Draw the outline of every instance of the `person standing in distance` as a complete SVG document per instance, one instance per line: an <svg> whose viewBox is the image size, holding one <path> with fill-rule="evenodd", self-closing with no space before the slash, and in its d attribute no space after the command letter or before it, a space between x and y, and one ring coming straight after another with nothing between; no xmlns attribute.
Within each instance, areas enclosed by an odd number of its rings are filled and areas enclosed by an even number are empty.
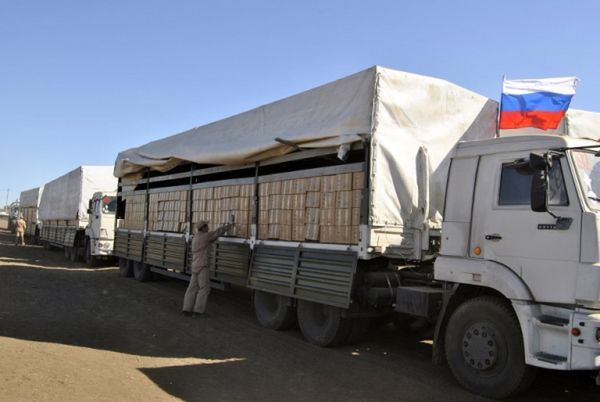
<svg viewBox="0 0 600 402"><path fill-rule="evenodd" d="M25 244L25 240L24 238L27 225L25 220L24 220L22 216L19 216L15 223L15 233L16 235L15 240L15 244L18 245L24 246Z"/></svg>
<svg viewBox="0 0 600 402"><path fill-rule="evenodd" d="M192 275L184 297L183 308L184 315L189 316L195 316L204 314L206 309L207 299L210 292L209 277L209 256L211 244L226 232L234 225L229 223L211 232L208 231L208 222L202 221L195 225L194 235L192 242Z"/></svg>

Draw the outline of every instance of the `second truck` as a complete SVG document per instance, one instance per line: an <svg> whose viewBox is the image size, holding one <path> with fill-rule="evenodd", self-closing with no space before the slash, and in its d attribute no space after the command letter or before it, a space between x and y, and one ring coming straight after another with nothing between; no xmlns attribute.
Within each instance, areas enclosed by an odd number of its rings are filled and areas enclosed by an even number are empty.
<svg viewBox="0 0 600 402"><path fill-rule="evenodd" d="M107 260L112 258L114 235L116 204L116 190L117 180L113 175L111 166L80 166L74 170L48 183L44 187L39 208L39 218L41 222L40 240L45 247L62 249L66 257L72 261L85 260L89 265L93 265L99 260Z"/></svg>

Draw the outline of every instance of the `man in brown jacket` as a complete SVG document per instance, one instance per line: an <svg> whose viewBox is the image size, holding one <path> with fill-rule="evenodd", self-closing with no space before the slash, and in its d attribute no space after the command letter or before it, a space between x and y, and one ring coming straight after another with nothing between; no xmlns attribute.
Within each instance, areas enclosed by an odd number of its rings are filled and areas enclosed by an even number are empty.
<svg viewBox="0 0 600 402"><path fill-rule="evenodd" d="M15 244L24 246L25 242L24 238L27 225L25 220L24 220L21 215L16 221L15 226L15 231L16 235L15 240Z"/></svg>
<svg viewBox="0 0 600 402"><path fill-rule="evenodd" d="M192 242L192 275L186 292L184 297L183 312L186 316L195 316L203 314L206 309L207 299L210 292L209 277L209 257L211 244L231 228L233 224L227 224L211 232L208 231L208 222L203 221L196 224L195 231Z"/></svg>

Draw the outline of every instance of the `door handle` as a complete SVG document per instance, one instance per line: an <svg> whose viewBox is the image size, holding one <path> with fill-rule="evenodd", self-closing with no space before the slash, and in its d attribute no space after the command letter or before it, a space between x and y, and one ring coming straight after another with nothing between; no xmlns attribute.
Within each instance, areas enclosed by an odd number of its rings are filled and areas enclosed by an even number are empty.
<svg viewBox="0 0 600 402"><path fill-rule="evenodd" d="M494 241L498 241L502 239L502 236L498 234L491 234L489 235L485 235L485 239L488 240Z"/></svg>

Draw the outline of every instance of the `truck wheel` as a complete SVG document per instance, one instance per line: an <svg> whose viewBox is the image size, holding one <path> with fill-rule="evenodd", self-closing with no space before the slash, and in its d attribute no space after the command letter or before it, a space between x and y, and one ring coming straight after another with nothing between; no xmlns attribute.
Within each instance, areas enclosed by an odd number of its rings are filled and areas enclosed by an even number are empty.
<svg viewBox="0 0 600 402"><path fill-rule="evenodd" d="M133 276L133 271L132 262L124 258L119 258L119 275L122 277L129 277Z"/></svg>
<svg viewBox="0 0 600 402"><path fill-rule="evenodd" d="M74 247L70 249L70 254L69 258L71 262L77 262L79 259L79 248L75 247Z"/></svg>
<svg viewBox="0 0 600 402"><path fill-rule="evenodd" d="M370 324L370 320L366 318L357 318L351 320L351 328L346 338L343 343L347 345L352 345L357 343L361 341L367 332L369 328Z"/></svg>
<svg viewBox="0 0 600 402"><path fill-rule="evenodd" d="M299 326L303 335L309 342L317 345L326 347L341 343L347 338L351 322L342 317L342 309L336 307L300 300L299 299L297 310Z"/></svg>
<svg viewBox="0 0 600 402"><path fill-rule="evenodd" d="M289 298L283 296L257 290L254 293L253 301L256 317L260 324L264 327L276 330L283 330L291 328L296 323L296 313L293 307L289 305Z"/></svg>
<svg viewBox="0 0 600 402"><path fill-rule="evenodd" d="M145 282L150 280L152 275L152 273L150 269L150 266L141 262L139 262L135 261L134 263L133 261L133 274L135 279L140 282Z"/></svg>
<svg viewBox="0 0 600 402"><path fill-rule="evenodd" d="M87 266L92 267L96 264L97 261L95 256L93 254L92 256L91 244L90 242L86 242L85 251L85 261Z"/></svg>
<svg viewBox="0 0 600 402"><path fill-rule="evenodd" d="M458 307L448 321L445 336L446 357L452 373L461 385L472 392L488 397L500 399L515 395L525 390L531 383L535 375L535 369L525 364L523 340L518 320L510 306L498 298L483 296L468 301Z"/></svg>

